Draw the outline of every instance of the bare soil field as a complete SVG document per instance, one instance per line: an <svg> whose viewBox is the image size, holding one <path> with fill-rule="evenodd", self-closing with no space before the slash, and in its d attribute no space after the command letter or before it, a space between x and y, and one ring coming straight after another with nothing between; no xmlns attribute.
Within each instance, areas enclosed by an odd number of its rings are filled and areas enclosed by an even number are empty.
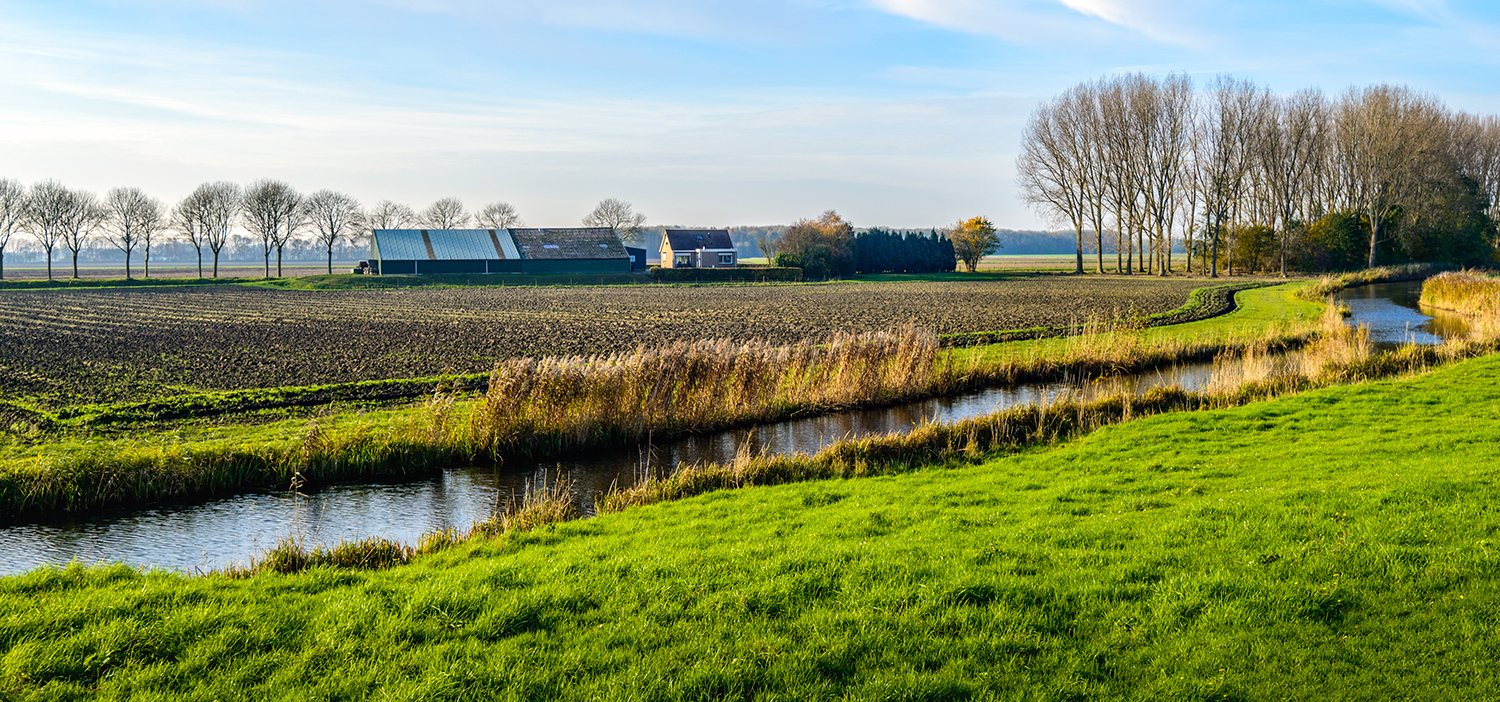
<svg viewBox="0 0 1500 702"><path fill-rule="evenodd" d="M1147 314L1175 309L1204 281L1186 279L1037 277L1002 280L950 281L846 282L811 285L537 287L320 291L282 290L245 286L0 291L0 397L23 398L50 407L156 398L193 390L265 388L485 371L498 359L520 355L579 354L631 349L644 344L722 337L790 342L839 330L867 332L912 322L942 334L1063 325L1133 312Z"/></svg>

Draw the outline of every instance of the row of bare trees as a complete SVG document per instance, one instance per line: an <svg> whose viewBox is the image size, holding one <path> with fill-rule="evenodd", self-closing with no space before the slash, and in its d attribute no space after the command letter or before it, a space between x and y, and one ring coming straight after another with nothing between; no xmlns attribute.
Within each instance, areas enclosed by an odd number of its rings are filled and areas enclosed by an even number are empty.
<svg viewBox="0 0 1500 702"><path fill-rule="evenodd" d="M1379 85L1351 89L1332 99L1316 88L1281 96L1249 81L1219 75L1200 93L1187 75L1152 76L1133 74L1108 77L1075 86L1035 109L1024 132L1017 174L1026 201L1046 214L1073 227L1076 239L1075 272L1084 271L1085 232L1092 232L1096 271L1103 273L1106 231L1115 238L1115 271L1171 273L1174 245L1205 253L1211 275L1218 276L1221 253L1236 233L1255 226L1276 236L1278 267L1285 276L1291 238L1307 231L1308 225L1334 212L1355 212L1367 223L1368 265L1373 266L1395 228L1442 219L1454 200L1442 194L1469 188L1486 216L1500 196L1500 118L1449 111L1438 99L1403 86Z"/></svg>
<svg viewBox="0 0 1500 702"><path fill-rule="evenodd" d="M4 252L14 236L25 235L34 240L46 256L48 279L52 279L53 252L61 247L72 253L73 277L78 277L78 253L91 241L100 238L124 253L127 278L131 272L132 255L138 250L145 253L143 271L148 278L151 246L167 237L185 242L197 251L198 277L203 277L203 249L210 251L213 277L218 276L219 258L237 225L260 241L266 276L270 278L271 256L275 252L277 276L281 276L283 251L294 239L311 238L324 246L330 274L334 249L340 240L367 235L372 229L396 229L417 226L434 229L462 228L472 222L483 228L497 229L524 226L512 204L493 202L471 216L458 198L441 198L419 213L402 204L382 200L366 212L353 196L325 189L304 196L284 181L263 178L245 187L226 181L204 183L171 208L137 188L114 188L103 197L47 180L28 188L12 179L0 179L0 279L4 272Z"/></svg>

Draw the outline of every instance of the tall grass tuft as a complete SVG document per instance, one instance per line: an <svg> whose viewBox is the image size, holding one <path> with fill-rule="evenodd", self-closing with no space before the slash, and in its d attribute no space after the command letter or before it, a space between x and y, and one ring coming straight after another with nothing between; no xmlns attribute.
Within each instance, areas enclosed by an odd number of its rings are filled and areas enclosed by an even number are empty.
<svg viewBox="0 0 1500 702"><path fill-rule="evenodd" d="M384 569L408 563L418 550L396 542L376 537L353 541L341 541L332 548L319 547L308 549L298 537L287 537L245 567L228 569L227 574L233 577L246 577L261 573L294 573L316 567L369 570Z"/></svg>

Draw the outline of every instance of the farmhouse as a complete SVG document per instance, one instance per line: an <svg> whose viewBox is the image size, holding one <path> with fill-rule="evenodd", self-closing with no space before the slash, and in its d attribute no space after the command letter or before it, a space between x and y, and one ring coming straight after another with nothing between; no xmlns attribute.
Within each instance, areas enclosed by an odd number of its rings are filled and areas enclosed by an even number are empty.
<svg viewBox="0 0 1500 702"><path fill-rule="evenodd" d="M738 262L736 250L727 229L666 229L661 244L661 267L666 268L736 268Z"/></svg>
<svg viewBox="0 0 1500 702"><path fill-rule="evenodd" d="M553 274L629 273L631 261L619 239L610 228L563 228L559 229L453 229L446 230L374 229L371 239L370 261L374 272L388 275L401 274L508 273Z"/></svg>

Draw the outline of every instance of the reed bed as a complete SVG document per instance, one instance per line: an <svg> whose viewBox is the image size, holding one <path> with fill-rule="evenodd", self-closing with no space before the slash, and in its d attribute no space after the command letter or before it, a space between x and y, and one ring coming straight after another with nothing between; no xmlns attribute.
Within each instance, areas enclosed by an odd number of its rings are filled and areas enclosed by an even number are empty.
<svg viewBox="0 0 1500 702"><path fill-rule="evenodd" d="M454 439L490 455L536 455L642 440L653 434L669 436L857 406L892 404L952 389L953 379L948 367L937 362L940 349L936 334L908 326L885 332L834 335L819 341L780 346L762 342L738 343L722 339L638 349L630 354L511 360L499 363L491 373L489 389L467 415L465 423L448 428Z"/></svg>
<svg viewBox="0 0 1500 702"><path fill-rule="evenodd" d="M1421 304L1474 317L1487 319L1500 318L1500 275L1490 272L1471 270L1445 272L1427 279L1424 283L1420 300Z"/></svg>

